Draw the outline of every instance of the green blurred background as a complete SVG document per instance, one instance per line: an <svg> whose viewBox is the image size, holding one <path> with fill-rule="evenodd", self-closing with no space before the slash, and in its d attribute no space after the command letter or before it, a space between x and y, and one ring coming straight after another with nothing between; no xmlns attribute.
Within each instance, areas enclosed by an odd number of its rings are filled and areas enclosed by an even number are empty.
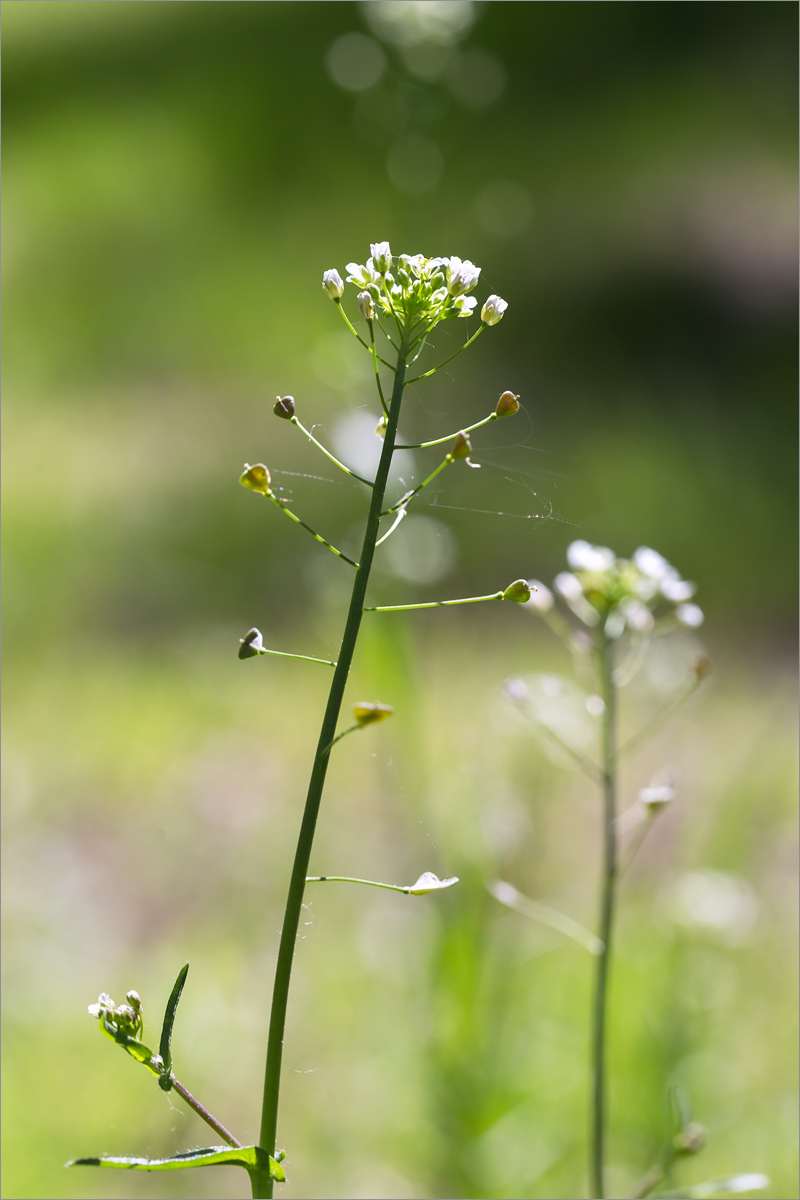
<svg viewBox="0 0 800 1200"><path fill-rule="evenodd" d="M375 405L367 363L319 288L323 269L365 259L369 242L389 238L395 252L468 256L483 268L479 292L507 298L507 317L466 355L408 396L402 432L416 442L479 420L507 387L522 395L524 413L475 436L476 471L452 470L395 537L373 590L380 603L494 591L519 575L551 580L576 536L628 553L651 544L697 584L715 678L624 773L625 803L666 763L680 771L679 794L626 879L612 995L612 1176L615 1196L630 1192L661 1144L667 1086L681 1081L711 1136L708 1151L682 1168L684 1182L736 1171L766 1171L770 1197L797 1197L796 1006L796 6L784 3L125 3L4 0L3 413L5 615L4 1196L246 1196L245 1175L221 1170L170 1176L67 1174L61 1164L77 1153L170 1153L208 1140L203 1128L97 1034L84 1009L101 992L141 991L152 1033L178 967L193 962L175 1036L178 1075L245 1140L256 1138L268 1001L286 881L327 682L323 668L277 660L237 662L237 639L255 623L272 647L327 657L336 652L349 580L344 567L237 485L242 462L265 461L299 513L342 546L357 545L364 498L270 411L276 394L293 393L302 420L355 464L374 449ZM365 628L350 695L395 704L395 721L343 744L331 772L313 863L315 870L410 882L423 868L462 877L458 889L419 900L343 887L312 893L293 986L280 1136L290 1152L286 1197L562 1197L586 1194L588 961L582 951L496 905L483 885L499 876L593 924L599 844L598 797L504 710L499 688L507 675L570 669L565 655L528 612L489 608L378 619ZM437 461L416 455L402 482L422 479ZM671 659L685 662L697 642L676 639ZM693 911L684 899L700 886L713 900ZM437 351L455 348L460 327L443 329Z"/></svg>

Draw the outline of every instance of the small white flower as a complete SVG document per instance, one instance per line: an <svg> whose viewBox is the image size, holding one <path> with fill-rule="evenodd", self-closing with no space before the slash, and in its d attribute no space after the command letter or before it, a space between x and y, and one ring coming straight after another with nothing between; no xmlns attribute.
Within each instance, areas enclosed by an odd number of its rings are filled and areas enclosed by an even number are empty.
<svg viewBox="0 0 800 1200"><path fill-rule="evenodd" d="M554 599L553 594L550 589L539 580L529 580L528 582L531 589L531 596L525 607L542 612L546 612L550 610L554 603Z"/></svg>
<svg viewBox="0 0 800 1200"><path fill-rule="evenodd" d="M330 298L334 300L340 299L344 290L344 284L336 268L324 271L322 282L323 289Z"/></svg>
<svg viewBox="0 0 800 1200"><path fill-rule="evenodd" d="M583 593L580 582L575 575L568 572L561 572L556 577L554 581L554 589L567 600L574 600L582 597Z"/></svg>
<svg viewBox="0 0 800 1200"><path fill-rule="evenodd" d="M637 632L648 632L652 629L654 622L651 610L640 600L633 597L627 597L619 603L619 609L623 616L628 627Z"/></svg>
<svg viewBox="0 0 800 1200"><path fill-rule="evenodd" d="M468 260L463 261L459 258L453 256L446 265L447 289L452 296L460 296L472 290L477 284L481 270Z"/></svg>
<svg viewBox="0 0 800 1200"><path fill-rule="evenodd" d="M467 317L471 315L477 304L477 300L473 297L459 296L454 299L454 304L458 311L459 317Z"/></svg>
<svg viewBox="0 0 800 1200"><path fill-rule="evenodd" d="M639 791L639 799L641 803L651 810L660 808L671 802L675 796L675 791L673 787L668 785L652 786L644 788Z"/></svg>
<svg viewBox="0 0 800 1200"><path fill-rule="evenodd" d="M671 576L676 577L677 573L660 553L648 547L642 546L635 551L633 557L634 564L642 574L659 582Z"/></svg>
<svg viewBox="0 0 800 1200"><path fill-rule="evenodd" d="M353 262L346 265L349 273L346 281L355 283L364 288L370 285L380 285L381 281L381 277L375 268L371 257L364 266Z"/></svg>
<svg viewBox="0 0 800 1200"><path fill-rule="evenodd" d="M696 593L696 585L692 582L677 578L675 579L665 579L661 585L661 592L666 599L677 604L688 600Z"/></svg>
<svg viewBox="0 0 800 1200"><path fill-rule="evenodd" d="M511 677L505 683L502 690L504 697L512 703L520 704L525 702L529 696L529 689L524 680L519 677Z"/></svg>
<svg viewBox="0 0 800 1200"><path fill-rule="evenodd" d="M357 298L360 314L366 320L373 320L375 312L373 299L371 295L367 290L359 293Z"/></svg>
<svg viewBox="0 0 800 1200"><path fill-rule="evenodd" d="M492 326L498 323L502 318L509 304L497 295L492 295L487 299L482 308L481 313L481 319L484 324Z"/></svg>
<svg viewBox="0 0 800 1200"><path fill-rule="evenodd" d="M704 620L704 615L700 607L693 603L685 603L679 605L675 611L676 618L683 624L691 628L696 628L703 624Z"/></svg>
<svg viewBox="0 0 800 1200"><path fill-rule="evenodd" d="M599 572L607 570L614 566L616 560L614 552L609 547L599 546L593 546L584 540L580 539L572 543L567 550L567 560L570 567L574 570L587 570Z"/></svg>
<svg viewBox="0 0 800 1200"><path fill-rule="evenodd" d="M390 249L390 245L388 241L382 242L370 245L372 259L376 268L381 274L385 274L390 268L392 264L392 255Z"/></svg>

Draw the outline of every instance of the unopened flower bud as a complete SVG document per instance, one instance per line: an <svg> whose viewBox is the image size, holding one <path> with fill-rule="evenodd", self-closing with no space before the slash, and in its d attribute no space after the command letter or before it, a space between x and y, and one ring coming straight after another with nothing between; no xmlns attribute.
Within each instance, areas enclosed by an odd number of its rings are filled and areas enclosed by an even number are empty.
<svg viewBox="0 0 800 1200"><path fill-rule="evenodd" d="M340 300L344 290L344 284L336 268L324 271L322 282L323 289L329 297L335 301Z"/></svg>
<svg viewBox="0 0 800 1200"><path fill-rule="evenodd" d="M363 727L383 720L393 715L395 710L390 706L378 703L363 702L353 707L353 714L359 727Z"/></svg>
<svg viewBox="0 0 800 1200"><path fill-rule="evenodd" d="M385 274L392 265L392 255L390 249L390 245L388 241L370 245L371 256L375 267L381 274Z"/></svg>
<svg viewBox="0 0 800 1200"><path fill-rule="evenodd" d="M291 420L295 413L295 402L292 396L276 397L276 403L273 408L274 414L284 419Z"/></svg>
<svg viewBox="0 0 800 1200"><path fill-rule="evenodd" d="M388 422L388 417L386 413L383 413L376 427L375 435L381 439L385 438Z"/></svg>
<svg viewBox="0 0 800 1200"><path fill-rule="evenodd" d="M695 1122L690 1122L673 1138L673 1146L677 1154L682 1155L696 1154L704 1148L706 1143L706 1132L703 1126Z"/></svg>
<svg viewBox="0 0 800 1200"><path fill-rule="evenodd" d="M139 995L136 991L132 990L126 994L126 999L131 1008L138 1013L142 1013L142 1003Z"/></svg>
<svg viewBox="0 0 800 1200"><path fill-rule="evenodd" d="M507 302L502 299L499 296L491 295L484 304L481 311L481 319L484 324L492 326L498 323L502 318L508 306Z"/></svg>
<svg viewBox="0 0 800 1200"><path fill-rule="evenodd" d="M519 397L509 391L505 391L500 397L497 404L495 412L497 417L503 417L516 414L520 410Z"/></svg>
<svg viewBox="0 0 800 1200"><path fill-rule="evenodd" d="M358 294L357 299L360 313L363 318L370 321L374 319L375 312L373 299L371 295L368 291L363 291Z"/></svg>
<svg viewBox="0 0 800 1200"><path fill-rule="evenodd" d="M523 579L519 579L507 587L503 593L503 599L519 603L527 603L531 597L531 588L527 581Z"/></svg>
<svg viewBox="0 0 800 1200"><path fill-rule="evenodd" d="M471 444L467 435L463 432L459 432L455 439L448 457L453 460L464 459L468 459L472 451Z"/></svg>
<svg viewBox="0 0 800 1200"><path fill-rule="evenodd" d="M250 465L245 463L243 472L240 478L240 483L245 487L258 493L268 496L272 494L270 487L270 475L267 467L263 464Z"/></svg>
<svg viewBox="0 0 800 1200"><path fill-rule="evenodd" d="M261 632L255 626L240 641L241 644L238 655L239 659L246 659L257 655L263 652L263 641Z"/></svg>

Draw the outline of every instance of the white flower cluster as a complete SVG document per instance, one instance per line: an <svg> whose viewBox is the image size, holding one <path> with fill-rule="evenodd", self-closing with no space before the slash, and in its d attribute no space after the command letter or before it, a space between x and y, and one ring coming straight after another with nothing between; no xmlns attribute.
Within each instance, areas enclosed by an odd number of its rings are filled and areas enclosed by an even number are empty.
<svg viewBox="0 0 800 1200"><path fill-rule="evenodd" d="M648 547L639 547L630 560L618 558L609 547L595 546L579 539L569 546L566 559L571 570L559 573L554 580L553 590L564 599L574 614L587 626L603 625L606 635L611 638L619 638L626 628L635 632L649 632L655 624L654 610L664 602L675 606L671 614L684 626L697 629L703 622L703 612L695 603L689 603L697 585L681 578L677 570L658 552ZM554 593L538 580L530 580L531 586L536 588L528 606L543 613L553 608Z"/></svg>
<svg viewBox="0 0 800 1200"><path fill-rule="evenodd" d="M376 309L397 319L406 330L410 331L421 325L452 317L466 317L472 314L477 305L477 299L468 295L478 284L481 269L469 261L456 257L427 259L422 254L393 256L388 241L370 245L371 254L364 265L349 262L347 280L359 288L358 303L362 317L368 321L374 318ZM507 302L494 295L488 298L481 311L481 321L487 325L494 325L500 321L507 307ZM340 301L344 291L344 283L336 268L323 272L322 288L336 302Z"/></svg>

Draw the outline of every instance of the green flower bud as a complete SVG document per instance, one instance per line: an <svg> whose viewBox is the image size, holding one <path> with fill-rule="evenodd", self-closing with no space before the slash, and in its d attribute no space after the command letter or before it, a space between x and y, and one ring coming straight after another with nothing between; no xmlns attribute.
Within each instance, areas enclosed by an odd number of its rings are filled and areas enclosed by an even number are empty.
<svg viewBox="0 0 800 1200"><path fill-rule="evenodd" d="M256 464L251 466L245 462L243 472L240 478L240 482L244 487L266 496L271 495L270 482L270 474L265 464Z"/></svg>
<svg viewBox="0 0 800 1200"><path fill-rule="evenodd" d="M673 1138L673 1147L677 1155L689 1155L698 1153L704 1148L707 1140L705 1128L696 1122L690 1122Z"/></svg>
<svg viewBox="0 0 800 1200"><path fill-rule="evenodd" d="M520 410L519 397L509 391L505 391L499 398L496 408L495 413L498 418L516 414Z"/></svg>
<svg viewBox="0 0 800 1200"><path fill-rule="evenodd" d="M531 597L531 588L527 581L520 578L507 587L503 593L503 599L519 603L527 603Z"/></svg>
<svg viewBox="0 0 800 1200"><path fill-rule="evenodd" d="M279 417L289 420L295 415L295 402L292 396L276 397L276 403L273 408L273 412Z"/></svg>
<svg viewBox="0 0 800 1200"><path fill-rule="evenodd" d="M483 323L489 326L493 326L501 320L509 304L497 295L491 295L484 304L481 311L481 319Z"/></svg>
<svg viewBox="0 0 800 1200"><path fill-rule="evenodd" d="M354 706L353 713L358 726L362 728L366 726L383 720L393 715L395 710L390 706L378 703L363 702Z"/></svg>
<svg viewBox="0 0 800 1200"><path fill-rule="evenodd" d="M339 301L344 291L344 284L336 268L324 271L322 285L323 289L329 297L335 301Z"/></svg>

